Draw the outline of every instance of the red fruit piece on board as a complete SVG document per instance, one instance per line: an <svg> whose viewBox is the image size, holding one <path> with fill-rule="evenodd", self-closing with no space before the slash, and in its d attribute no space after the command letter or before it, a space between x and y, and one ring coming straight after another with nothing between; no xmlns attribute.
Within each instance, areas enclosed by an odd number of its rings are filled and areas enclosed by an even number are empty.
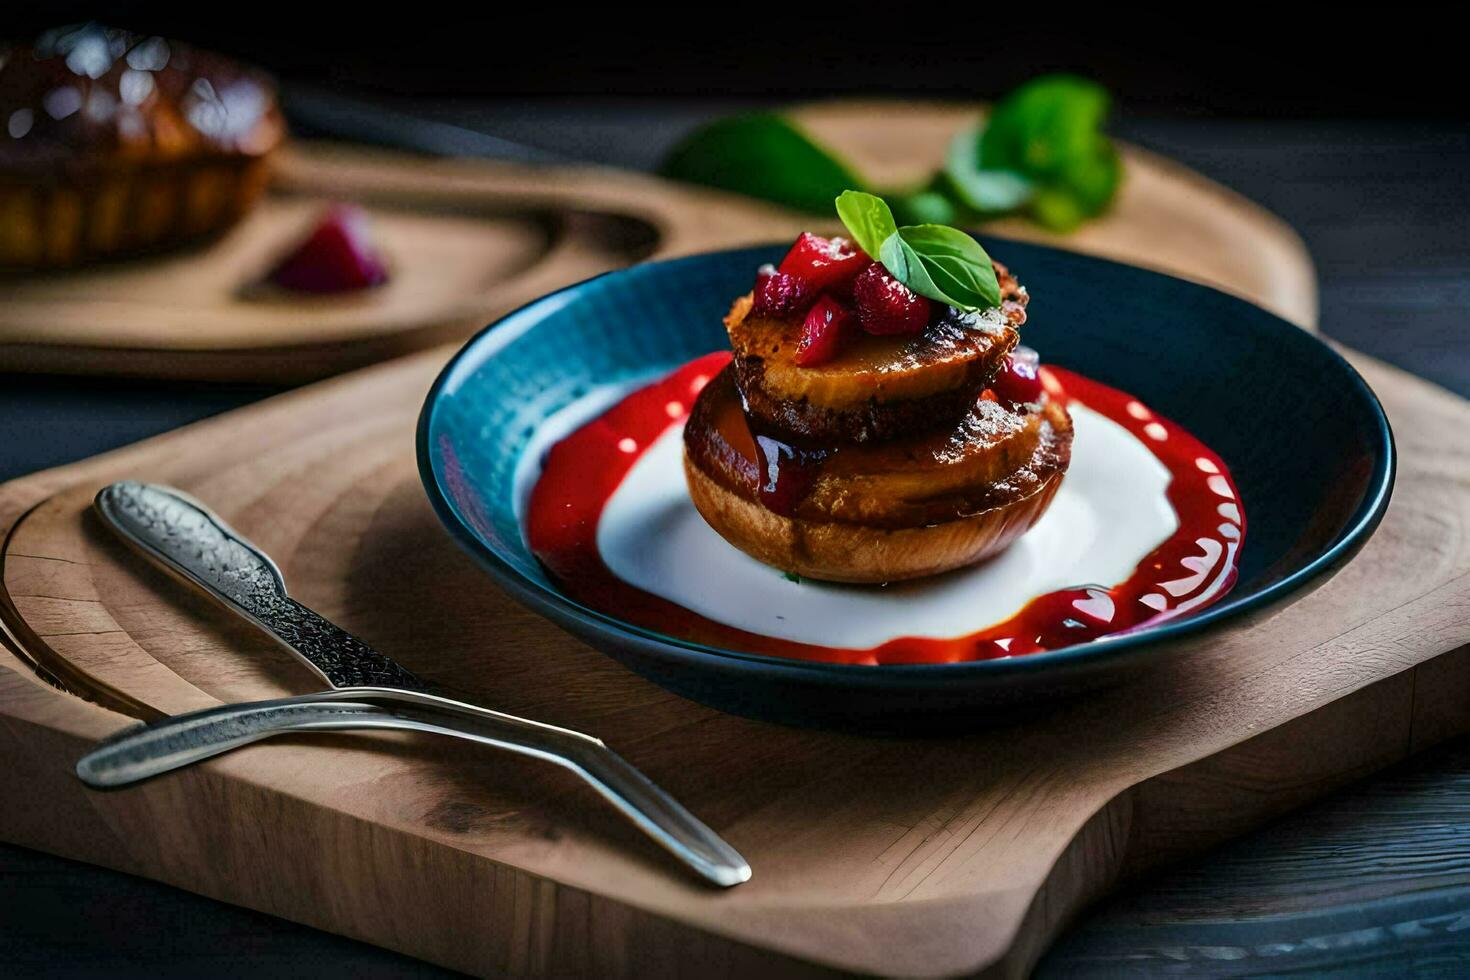
<svg viewBox="0 0 1470 980"><path fill-rule="evenodd" d="M365 216L360 209L345 205L332 207L303 241L280 261L270 274L270 280L281 287L297 291L322 294L354 291L381 284L388 279L387 267L372 244Z"/></svg>

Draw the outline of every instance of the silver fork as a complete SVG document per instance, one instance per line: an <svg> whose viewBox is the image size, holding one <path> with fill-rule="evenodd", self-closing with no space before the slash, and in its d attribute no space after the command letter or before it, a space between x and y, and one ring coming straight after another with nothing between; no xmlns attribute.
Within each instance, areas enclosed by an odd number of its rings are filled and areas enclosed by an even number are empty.
<svg viewBox="0 0 1470 980"><path fill-rule="evenodd" d="M125 481L105 487L96 497L96 509L106 524L153 562L264 629L334 688L323 693L215 707L130 728L108 739L77 762L77 775L90 786L105 788L127 785L278 734L372 730L413 730L459 738L551 762L576 773L648 835L706 880L725 887L749 880L751 868L737 851L603 742L588 735L438 696L408 670L288 596L282 576L270 558L196 501L171 488Z"/></svg>

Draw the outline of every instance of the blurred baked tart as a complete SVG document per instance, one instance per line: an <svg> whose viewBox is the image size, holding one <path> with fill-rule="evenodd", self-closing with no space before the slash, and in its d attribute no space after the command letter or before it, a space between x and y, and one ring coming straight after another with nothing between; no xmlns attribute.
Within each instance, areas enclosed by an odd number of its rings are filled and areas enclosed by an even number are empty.
<svg viewBox="0 0 1470 980"><path fill-rule="evenodd" d="M31 44L0 48L0 267L27 269L62 268L89 261L162 249L216 233L236 222L259 197L267 182L269 158L285 137L285 128L271 81L264 74L224 57L167 40L89 24L50 31Z"/></svg>

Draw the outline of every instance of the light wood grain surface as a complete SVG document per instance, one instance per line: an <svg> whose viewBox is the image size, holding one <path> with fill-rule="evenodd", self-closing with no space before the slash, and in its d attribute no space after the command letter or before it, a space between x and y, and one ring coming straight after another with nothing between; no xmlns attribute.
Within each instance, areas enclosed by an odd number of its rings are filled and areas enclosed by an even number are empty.
<svg viewBox="0 0 1470 980"><path fill-rule="evenodd" d="M497 316L562 286L635 261L795 236L800 220L768 205L603 167L539 169L480 161L445 160L306 143L280 155L272 195L237 227L202 248L62 274L0 278L0 370L44 370L283 383L314 379L469 335ZM273 262L296 243L334 200L362 204L392 274L386 286L345 296L302 296L260 286Z"/></svg>
<svg viewBox="0 0 1470 980"><path fill-rule="evenodd" d="M0 837L129 871L470 971L561 975L816 973L832 969L907 975L1021 974L1083 902L1157 862L1229 836L1467 726L1470 688L1466 463L1470 450L1465 402L1372 360L1355 359L1386 404L1403 451L1398 492L1381 529L1360 557L1319 590L1269 619L1178 644L1173 658L1122 686L1011 729L952 739L900 740L795 730L727 716L667 694L564 635L496 590L436 525L416 480L410 431L444 349L294 393L110 455L0 487L0 526L12 525L0 558L11 643L23 657L65 660L86 684L109 688L118 707L174 712L226 700L307 691L313 681L267 643L121 552L93 523L86 506L99 484L124 476L173 483L204 499L279 560L297 595L419 673L484 704L595 732L665 786L751 858L752 882L718 894L688 879L576 783L534 763L410 738L340 737L262 745L138 787L102 795L85 790L69 771L77 755L128 718L50 688L12 657L0 671L0 755L33 804L0 810Z"/></svg>
<svg viewBox="0 0 1470 980"><path fill-rule="evenodd" d="M306 142L282 153L271 198L221 239L189 251L52 275L0 278L0 370L35 370L286 383L321 377L468 335L496 316L557 287L636 261L788 238L805 226L836 230L835 218L802 217L752 200L600 167L536 168L484 161L435 159ZM1185 168L1139 149L1123 147L1127 178L1113 210L1071 235L1055 237L1020 219L994 223L986 231L1101 255L1201 281L1243 296L1305 327L1316 324L1317 299L1313 266L1297 235L1268 212ZM976 118L978 109L943 104L839 102L796 109L797 120L885 186L924 179L942 159L949 137ZM383 288L342 297L299 297L255 288L266 270L334 199L360 202L368 211L394 276Z"/></svg>

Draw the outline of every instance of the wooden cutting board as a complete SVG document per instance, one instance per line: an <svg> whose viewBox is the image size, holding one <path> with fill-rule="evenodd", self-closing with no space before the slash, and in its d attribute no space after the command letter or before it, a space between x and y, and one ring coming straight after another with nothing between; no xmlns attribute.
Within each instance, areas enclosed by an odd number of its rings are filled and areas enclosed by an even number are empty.
<svg viewBox="0 0 1470 980"><path fill-rule="evenodd" d="M1220 630L1177 646L1173 656L1122 685L1011 728L957 738L908 740L791 729L737 718L673 697L570 638L497 591L437 526L418 483L410 438L420 400L447 351L438 349L271 400L105 456L0 486L0 633L0 765L7 774L0 838L131 872L472 972L540 976L811 975L840 971L921 976L1023 973L1080 906L1126 877L1225 838L1470 725L1470 405L1367 357L1353 357L1384 400L1403 452L1396 494L1382 526L1359 558L1315 592L1266 620ZM530 761L409 736L304 737L256 746L136 787L104 793L84 789L71 767L93 742L139 717L312 689L312 678L268 642L120 549L88 512L97 487L121 477L172 483L205 500L278 559L295 594L420 674L484 704L597 733L687 804L752 860L754 880L727 892L703 888L571 778ZM45 684L25 662L34 661L114 711Z"/></svg>
<svg viewBox="0 0 1470 980"><path fill-rule="evenodd" d="M690 253L796 234L800 221L772 206L604 168L544 170L478 161L442 160L329 145L298 144L279 155L271 194L235 228L202 248L57 274L0 277L0 370L35 370L286 383L314 379L469 335L497 316L557 288L651 256ZM352 201L364 207L392 274L387 285L349 296L299 296L259 286L274 261L303 237L314 222L334 201Z"/></svg>
<svg viewBox="0 0 1470 980"><path fill-rule="evenodd" d="M299 144L282 155L272 195L238 227L204 248L55 275L0 278L0 370L60 371L285 383L317 378L468 335L496 316L557 287L636 261L792 237L812 220L758 202L619 171L591 167L540 169L483 161L440 160L324 145ZM1124 147L1127 180L1111 214L1059 239L1017 219L997 223L986 230L1103 255L1217 285L1310 327L1316 320L1315 275L1298 236L1270 213L1184 168L1134 147ZM801 124L841 151L874 180L891 187L922 179L941 161L948 138L978 114L973 107L910 103L831 103L796 110ZM388 286L348 297L298 297L253 287L333 199L357 201L367 210L394 273Z"/></svg>

